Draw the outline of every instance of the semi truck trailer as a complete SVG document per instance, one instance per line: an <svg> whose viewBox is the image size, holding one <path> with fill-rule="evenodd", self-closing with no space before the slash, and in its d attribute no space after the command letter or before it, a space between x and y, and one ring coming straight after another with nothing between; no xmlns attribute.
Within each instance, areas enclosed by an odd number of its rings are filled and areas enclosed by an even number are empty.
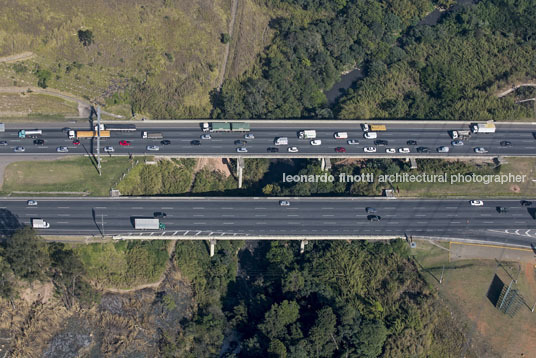
<svg viewBox="0 0 536 358"><path fill-rule="evenodd" d="M496 132L496 128L495 124L491 121L490 121L486 123L475 123L471 124L470 128L473 133L494 133Z"/></svg>
<svg viewBox="0 0 536 358"><path fill-rule="evenodd" d="M165 226L162 222L161 224L158 218L135 218L134 221L134 228L137 230L165 230Z"/></svg>
<svg viewBox="0 0 536 358"><path fill-rule="evenodd" d="M42 135L42 130L35 129L29 130L23 130L25 129L18 131L18 137L21 138L26 138L27 136L34 135Z"/></svg>
<svg viewBox="0 0 536 358"><path fill-rule="evenodd" d="M151 132L143 131L142 134L142 138L145 139L163 139L163 134L159 132Z"/></svg>
<svg viewBox="0 0 536 358"><path fill-rule="evenodd" d="M97 131L80 131L70 130L68 133L70 139L74 139L76 138L80 139L85 138L95 138L99 135ZM100 133L100 138L110 138L110 131L105 130L101 130Z"/></svg>

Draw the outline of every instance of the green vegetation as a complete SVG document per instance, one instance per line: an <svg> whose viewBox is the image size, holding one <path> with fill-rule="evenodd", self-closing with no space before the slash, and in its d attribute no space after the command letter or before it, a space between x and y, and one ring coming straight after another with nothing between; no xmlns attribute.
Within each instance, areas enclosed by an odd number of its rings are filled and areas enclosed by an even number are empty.
<svg viewBox="0 0 536 358"><path fill-rule="evenodd" d="M0 104L0 112L3 117L14 117L21 118L27 121L30 118L37 118L41 121L52 117L61 118L78 116L78 111L77 104L60 98L48 95L29 92L24 92L21 94L2 93L2 101Z"/></svg>
<svg viewBox="0 0 536 358"><path fill-rule="evenodd" d="M92 44L93 42L93 34L91 30L78 30L78 36L79 40L84 46L88 46Z"/></svg>
<svg viewBox="0 0 536 358"><path fill-rule="evenodd" d="M131 165L129 159L124 157L102 157L103 175L99 176L95 167L89 158L77 156L55 161L26 161L11 163L5 170L2 192L8 194L15 191L34 192L84 192L94 196L108 196L111 188L127 170Z"/></svg>

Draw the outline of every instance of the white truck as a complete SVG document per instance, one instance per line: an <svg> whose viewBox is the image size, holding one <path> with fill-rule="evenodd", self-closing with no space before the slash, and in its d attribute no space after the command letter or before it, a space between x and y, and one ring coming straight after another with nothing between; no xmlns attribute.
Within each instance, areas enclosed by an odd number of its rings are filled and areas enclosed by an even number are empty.
<svg viewBox="0 0 536 358"><path fill-rule="evenodd" d="M31 220L32 226L32 228L37 229L42 229L49 228L51 224L42 219L38 218L35 218Z"/></svg>
<svg viewBox="0 0 536 358"><path fill-rule="evenodd" d="M489 121L486 123L475 123L471 124L470 128L473 133L495 133L496 131L496 127L493 121Z"/></svg>
<svg viewBox="0 0 536 358"><path fill-rule="evenodd" d="M288 137L276 137L274 141L274 145L288 145Z"/></svg>
<svg viewBox="0 0 536 358"><path fill-rule="evenodd" d="M457 139L462 139L460 140L467 139L472 135L471 131L467 130L451 130L453 131L449 131L449 133L452 139L456 140Z"/></svg>
<svg viewBox="0 0 536 358"><path fill-rule="evenodd" d="M202 125L202 131L205 132L209 132L210 130L210 124L207 122L203 122Z"/></svg>
<svg viewBox="0 0 536 358"><path fill-rule="evenodd" d="M159 132L151 132L143 131L142 134L142 138L145 139L163 139L163 134Z"/></svg>
<svg viewBox="0 0 536 358"><path fill-rule="evenodd" d="M160 230L158 229L165 230L165 226L162 222L161 224L158 218L135 218L134 221L134 228L137 230Z"/></svg>
<svg viewBox="0 0 536 358"><path fill-rule="evenodd" d="M23 129L18 132L18 137L21 138L25 138L28 136L42 135L42 130L37 129L25 130Z"/></svg>
<svg viewBox="0 0 536 358"><path fill-rule="evenodd" d="M303 130L298 132L298 138L301 139L315 139L317 135L316 130Z"/></svg>

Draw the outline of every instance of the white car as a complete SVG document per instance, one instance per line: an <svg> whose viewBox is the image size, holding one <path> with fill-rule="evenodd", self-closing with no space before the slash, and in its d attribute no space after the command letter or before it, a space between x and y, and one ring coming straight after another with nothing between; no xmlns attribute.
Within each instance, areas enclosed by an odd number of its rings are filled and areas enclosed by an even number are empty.
<svg viewBox="0 0 536 358"><path fill-rule="evenodd" d="M369 153L375 153L376 151L376 147L365 147L364 150L364 152Z"/></svg>
<svg viewBox="0 0 536 358"><path fill-rule="evenodd" d="M253 134L249 133L244 135L244 139L255 139L255 136Z"/></svg>
<svg viewBox="0 0 536 358"><path fill-rule="evenodd" d="M108 153L115 152L114 148L111 146L107 146L105 147L104 148L104 152Z"/></svg>
<svg viewBox="0 0 536 358"><path fill-rule="evenodd" d="M376 139L377 137L377 133L375 132L365 132L364 134L364 138L367 139Z"/></svg>
<svg viewBox="0 0 536 358"><path fill-rule="evenodd" d="M25 152L25 148L22 146L18 146L14 148L14 152Z"/></svg>
<svg viewBox="0 0 536 358"><path fill-rule="evenodd" d="M57 152L62 153L66 153L68 152L68 148L64 146L59 146L61 147L57 147L56 150Z"/></svg>
<svg viewBox="0 0 536 358"><path fill-rule="evenodd" d="M237 149L236 147L236 152L241 153L247 153L248 151L246 147L238 147Z"/></svg>
<svg viewBox="0 0 536 358"><path fill-rule="evenodd" d="M476 147L475 149L474 147L474 152L476 153L485 154L483 153L488 153L488 152L485 148L481 147Z"/></svg>
<svg viewBox="0 0 536 358"><path fill-rule="evenodd" d="M461 140L453 140L451 143L452 146L463 146L464 144L465 143Z"/></svg>
<svg viewBox="0 0 536 358"><path fill-rule="evenodd" d="M442 153L448 153L450 151L449 147L445 146L442 146L437 148L437 152Z"/></svg>
<svg viewBox="0 0 536 358"><path fill-rule="evenodd" d="M208 140L211 139L211 135L209 134L202 134L200 138L204 140Z"/></svg>
<svg viewBox="0 0 536 358"><path fill-rule="evenodd" d="M391 154L396 153L396 149L394 148L386 148L385 152L389 154Z"/></svg>
<svg viewBox="0 0 536 358"><path fill-rule="evenodd" d="M147 147L146 145L146 150L151 151L159 151L159 146L153 145L148 145Z"/></svg>
<svg viewBox="0 0 536 358"><path fill-rule="evenodd" d="M410 153L410 149L406 147L404 148L399 148L398 151L400 153Z"/></svg>
<svg viewBox="0 0 536 358"><path fill-rule="evenodd" d="M33 200L28 200L27 203L28 206L36 206L38 205L37 201Z"/></svg>
<svg viewBox="0 0 536 358"><path fill-rule="evenodd" d="M281 200L280 202L279 200L279 205L282 206L290 206L290 202L286 200Z"/></svg>
<svg viewBox="0 0 536 358"><path fill-rule="evenodd" d="M297 147L290 147L286 150L288 150L288 152L293 153L295 153L299 151Z"/></svg>
<svg viewBox="0 0 536 358"><path fill-rule="evenodd" d="M471 206L483 206L484 204L482 200L474 200L470 201Z"/></svg>
<svg viewBox="0 0 536 358"><path fill-rule="evenodd" d="M322 143L320 139L313 139L315 140L311 140L310 143L311 145L316 146L320 146Z"/></svg>
<svg viewBox="0 0 536 358"><path fill-rule="evenodd" d="M346 132L338 132L334 133L334 138L337 139L347 139L348 137L348 133Z"/></svg>
<svg viewBox="0 0 536 358"><path fill-rule="evenodd" d="M349 145L358 145L359 143L359 141L355 139L350 139L352 140L348 140L347 143Z"/></svg>

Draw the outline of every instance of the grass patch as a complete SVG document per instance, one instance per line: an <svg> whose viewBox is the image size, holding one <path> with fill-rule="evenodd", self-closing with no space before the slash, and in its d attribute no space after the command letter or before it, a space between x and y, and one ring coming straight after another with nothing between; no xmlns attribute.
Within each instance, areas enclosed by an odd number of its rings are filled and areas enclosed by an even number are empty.
<svg viewBox="0 0 536 358"><path fill-rule="evenodd" d="M8 194L15 191L36 192L87 192L92 196L108 196L111 188L120 178L123 173L130 167L130 161L125 157L102 157L102 176L100 176L88 157L77 156L49 162L41 161L27 161L11 163L5 170L2 192Z"/></svg>
<svg viewBox="0 0 536 358"><path fill-rule="evenodd" d="M18 94L6 93L0 93L0 114L5 117L34 116L44 113L59 116L77 116L78 114L77 104L73 102L69 102L53 96L31 93Z"/></svg>

